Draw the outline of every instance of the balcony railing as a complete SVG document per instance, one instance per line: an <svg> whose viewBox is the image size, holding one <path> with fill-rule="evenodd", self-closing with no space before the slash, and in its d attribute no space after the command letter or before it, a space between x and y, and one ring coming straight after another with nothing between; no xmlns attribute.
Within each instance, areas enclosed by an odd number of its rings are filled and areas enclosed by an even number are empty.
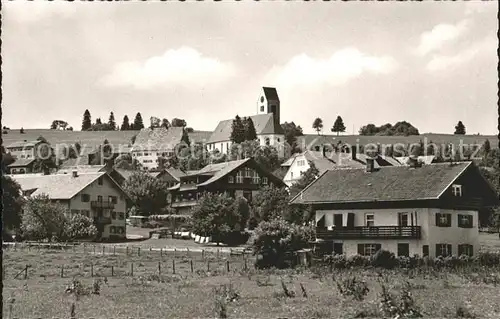
<svg viewBox="0 0 500 319"><path fill-rule="evenodd" d="M109 217L95 217L94 220L95 223L98 224L111 224L112 222L111 218Z"/></svg>
<svg viewBox="0 0 500 319"><path fill-rule="evenodd" d="M91 207L94 208L112 209L114 208L114 203L110 201L91 201Z"/></svg>
<svg viewBox="0 0 500 319"><path fill-rule="evenodd" d="M194 206L198 204L198 201L194 199L190 200L181 200L172 202L171 206L174 207L179 207Z"/></svg>
<svg viewBox="0 0 500 319"><path fill-rule="evenodd" d="M316 228L316 238L319 239L329 240L338 239L421 239L421 226L375 226L369 227L361 226L359 227L336 227L332 230L328 230L325 228Z"/></svg>

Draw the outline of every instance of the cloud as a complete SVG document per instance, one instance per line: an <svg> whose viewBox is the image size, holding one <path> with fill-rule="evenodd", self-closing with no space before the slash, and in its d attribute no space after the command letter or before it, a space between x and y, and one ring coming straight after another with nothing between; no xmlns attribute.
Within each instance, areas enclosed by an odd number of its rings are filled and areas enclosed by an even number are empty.
<svg viewBox="0 0 500 319"><path fill-rule="evenodd" d="M466 31L469 24L469 20L465 19L456 24L439 24L434 27L431 31L424 32L420 37L420 43L416 49L415 52L417 55L424 56L432 52L437 51L443 48L444 46L453 42L456 40Z"/></svg>
<svg viewBox="0 0 500 319"><path fill-rule="evenodd" d="M63 1L7 1L3 3L3 15L7 20L11 19L23 23L29 23L36 22L43 19L52 18L55 16L66 18L71 16L77 12L78 3Z"/></svg>
<svg viewBox="0 0 500 319"><path fill-rule="evenodd" d="M298 55L291 59L287 64L273 68L267 76L267 82L276 85L292 87L296 86L341 85L360 76L366 72L377 74L384 74L392 72L397 66L397 62L391 57L384 56L380 57L367 55L354 48L346 48L335 53L328 59L324 60L314 59L305 54Z"/></svg>
<svg viewBox="0 0 500 319"><path fill-rule="evenodd" d="M495 51L498 46L497 38L492 37L487 37L482 41L478 42L459 53L454 55L449 56L445 55L436 55L430 60L426 66L427 71L438 71L446 69L455 68L471 60L477 56L482 53L491 53Z"/></svg>
<svg viewBox="0 0 500 319"><path fill-rule="evenodd" d="M138 89L145 89L164 86L169 84L192 85L201 85L203 86L223 81L233 76L235 72L234 68L229 64L223 63L214 58L204 57L200 53L193 49L188 47L183 47L176 50L168 50L163 55L152 57L143 62L136 61L120 63L115 66L111 74L107 75L102 79L102 83L109 86L132 86Z"/></svg>

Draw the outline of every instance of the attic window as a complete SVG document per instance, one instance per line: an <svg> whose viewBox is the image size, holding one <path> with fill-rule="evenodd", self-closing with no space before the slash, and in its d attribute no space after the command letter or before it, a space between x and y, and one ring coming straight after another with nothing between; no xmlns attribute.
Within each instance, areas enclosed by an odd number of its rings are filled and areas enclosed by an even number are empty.
<svg viewBox="0 0 500 319"><path fill-rule="evenodd" d="M264 107L263 104L260 108L260 112L264 112Z"/></svg>
<svg viewBox="0 0 500 319"><path fill-rule="evenodd" d="M462 185L454 184L452 186L452 191L454 196L461 197L462 195Z"/></svg>

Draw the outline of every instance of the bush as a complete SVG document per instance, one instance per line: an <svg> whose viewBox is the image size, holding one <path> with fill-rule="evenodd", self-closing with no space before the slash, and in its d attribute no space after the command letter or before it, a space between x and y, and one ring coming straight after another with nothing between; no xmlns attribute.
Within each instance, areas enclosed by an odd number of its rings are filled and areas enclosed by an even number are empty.
<svg viewBox="0 0 500 319"><path fill-rule="evenodd" d="M368 294L369 290L368 286L367 286L366 282L358 280L354 275L353 277L349 277L341 281L336 281L338 291L341 295L345 297L352 296L356 300L360 301L364 299L364 297Z"/></svg>
<svg viewBox="0 0 500 319"><path fill-rule="evenodd" d="M336 269L343 269L347 267L347 260L345 255L341 255L337 254L335 255L331 255L325 256L324 261L331 266Z"/></svg>
<svg viewBox="0 0 500 319"><path fill-rule="evenodd" d="M394 253L390 252L391 251L383 250L382 249L377 251L371 260L371 265L375 267L379 267L387 269L391 269L395 267L397 263Z"/></svg>
<svg viewBox="0 0 500 319"><path fill-rule="evenodd" d="M348 268L357 267L365 267L369 265L370 265L370 258L368 257L362 256L357 254L348 258L347 261L346 265Z"/></svg>
<svg viewBox="0 0 500 319"><path fill-rule="evenodd" d="M220 235L218 236L214 236L212 237L212 241L222 243L228 246L237 246L245 244L249 240L250 236L250 233L246 232L235 231L231 231Z"/></svg>
<svg viewBox="0 0 500 319"><path fill-rule="evenodd" d="M475 257L476 262L483 266L496 266L500 265L500 253L496 252L480 252L477 257Z"/></svg>

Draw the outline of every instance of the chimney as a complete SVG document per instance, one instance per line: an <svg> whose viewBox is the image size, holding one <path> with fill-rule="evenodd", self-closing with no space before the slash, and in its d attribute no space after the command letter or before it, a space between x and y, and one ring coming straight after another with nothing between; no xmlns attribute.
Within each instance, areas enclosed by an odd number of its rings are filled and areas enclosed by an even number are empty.
<svg viewBox="0 0 500 319"><path fill-rule="evenodd" d="M351 149L351 154L352 160L356 160L357 159L356 152L356 147L352 146Z"/></svg>
<svg viewBox="0 0 500 319"><path fill-rule="evenodd" d="M76 169L72 171L72 175L74 178L78 177L78 172Z"/></svg>
<svg viewBox="0 0 500 319"><path fill-rule="evenodd" d="M369 157L367 157L366 160L366 172L373 172L375 168L375 160L373 158Z"/></svg>

